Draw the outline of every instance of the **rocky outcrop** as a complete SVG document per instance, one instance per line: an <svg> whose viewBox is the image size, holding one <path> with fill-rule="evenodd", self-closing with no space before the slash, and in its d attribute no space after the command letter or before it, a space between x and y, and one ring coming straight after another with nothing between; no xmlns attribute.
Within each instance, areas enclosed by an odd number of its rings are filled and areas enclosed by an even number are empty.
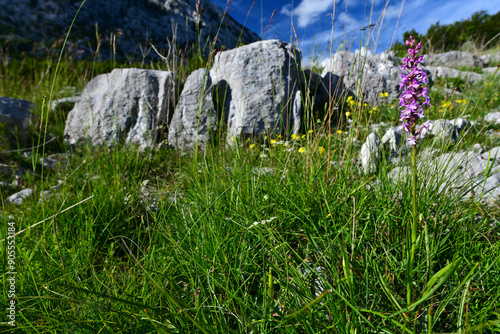
<svg viewBox="0 0 500 334"><path fill-rule="evenodd" d="M479 57L471 53L462 51L452 51L443 53L435 54L428 54L424 56L425 64L427 66L431 66L435 67L442 66L450 68L458 68L462 67L475 68L481 68L485 67L483 60Z"/></svg>
<svg viewBox="0 0 500 334"><path fill-rule="evenodd" d="M181 48L190 48L199 42L202 49L207 41L211 43L217 35L216 47L235 48L239 42L246 44L260 40L257 35L238 23L221 9L208 0L200 0L199 5L193 0L87 0L75 20L69 39L72 43L75 54L85 55L97 48L96 33L100 35L102 41L101 56L110 57L106 52L116 52L118 56L129 57L133 55L141 56L149 47L148 43L152 42L159 50L167 47L166 38L172 40L174 35ZM12 52L31 51L33 41L38 43L43 42L50 46L53 42L63 40L82 1L76 0L17 0L14 6L10 0L0 0L0 20L2 27L0 34L0 41L10 41ZM88 49L91 44L93 50Z"/></svg>
<svg viewBox="0 0 500 334"><path fill-rule="evenodd" d="M240 137L255 138L265 134L297 133L301 123L301 107L296 94L299 90L299 75L301 54L290 45L278 40L267 40L220 53L215 56L214 64L210 71L212 82L218 93L217 105L223 110L216 111L224 117L227 128L227 138Z"/></svg>
<svg viewBox="0 0 500 334"><path fill-rule="evenodd" d="M110 73L97 76L87 84L80 98L68 115L64 135L66 144L74 144L84 139L94 145L108 145L124 139L126 143L139 145L141 149L154 146L163 127L169 124L174 108L174 74L171 72L135 69L115 69Z"/></svg>
<svg viewBox="0 0 500 334"><path fill-rule="evenodd" d="M480 57L480 59L485 67L488 68L496 68L500 63L500 52L498 52L496 53L486 54Z"/></svg>
<svg viewBox="0 0 500 334"><path fill-rule="evenodd" d="M475 83L480 80L484 79L484 75L473 72L467 71L462 71L455 69L447 67L440 66L436 67L430 66L424 66L423 69L429 72L432 78L442 77L449 78L462 78L465 82Z"/></svg>
<svg viewBox="0 0 500 334"><path fill-rule="evenodd" d="M22 143L25 141L28 134L28 129L32 116L31 110L33 110L35 105L29 101L16 99L7 97L0 97L0 137L4 136L12 141L16 141L18 140Z"/></svg>
<svg viewBox="0 0 500 334"><path fill-rule="evenodd" d="M390 100L396 99L399 95L399 85L403 71L400 66L401 60L393 51L385 51L381 54L373 55L364 47L354 53L344 51L335 53L331 58L324 63L323 78L328 72L341 78L348 94L352 94L363 101L374 105L378 103L381 93L387 93ZM421 68L426 71L431 82L439 77L454 78L460 78L467 82L473 83L485 79L487 74L492 74L497 67L487 67L495 63L500 57L496 54L480 57L467 52L453 51L441 54L428 54L424 55L425 66ZM467 68L474 69L481 71L486 74L463 70Z"/></svg>
<svg viewBox="0 0 500 334"><path fill-rule="evenodd" d="M495 111L487 114L484 119L486 122L496 124L500 124L500 111Z"/></svg>
<svg viewBox="0 0 500 334"><path fill-rule="evenodd" d="M205 69L199 69L190 74L187 79L175 110L169 129L168 140L169 144L178 149L198 147L204 148L207 143L214 138L217 128L217 117L212 99L212 84L209 72Z"/></svg>
<svg viewBox="0 0 500 334"><path fill-rule="evenodd" d="M421 187L426 186L435 187L441 193L451 193L460 194L463 199L474 197L491 205L500 200L500 162L493 158L497 155L488 152L482 155L469 149L469 151L465 151L443 154L431 159L426 155L426 159L418 158L417 169L421 183ZM388 175L393 182L402 182L412 175L410 171L409 167L395 167ZM496 153L500 148L498 147L491 150Z"/></svg>
<svg viewBox="0 0 500 334"><path fill-rule="evenodd" d="M409 148L406 142L407 134L403 132L403 126L389 127L380 140L377 132L371 132L362 146L359 158L365 174L375 173L377 170L377 163L379 160L380 150L387 149L389 153L388 157L391 162L397 164L401 161L406 161ZM432 138L437 144L452 143L457 142L458 138L471 128L471 123L463 118L447 120L444 119L429 121L429 127L420 130L421 125L417 127L417 131L420 131L420 136L422 140L426 138Z"/></svg>

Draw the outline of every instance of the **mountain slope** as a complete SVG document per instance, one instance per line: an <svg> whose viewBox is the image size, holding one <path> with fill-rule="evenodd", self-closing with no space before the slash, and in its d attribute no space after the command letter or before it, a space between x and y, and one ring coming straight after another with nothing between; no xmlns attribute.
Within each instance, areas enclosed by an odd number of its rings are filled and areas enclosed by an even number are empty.
<svg viewBox="0 0 500 334"><path fill-rule="evenodd" d="M200 0L201 16L198 15L196 0L86 0L76 19L69 40L82 52L86 53L97 48L96 27L102 43L101 50L106 51L112 50L112 43L109 39L112 33L117 36L116 53L120 55L141 54L141 50L151 42L160 49L166 47L167 38L172 39L175 29L178 43L181 48L191 48L199 40L202 47L213 40L218 32L217 47L234 48L240 40L244 45L259 40L258 35L243 27L212 2L205 0ZM8 46L14 52L31 50L33 41L49 46L56 41L62 41L82 1L78 0L17 0L14 6L11 0L0 0L0 42L4 47Z"/></svg>

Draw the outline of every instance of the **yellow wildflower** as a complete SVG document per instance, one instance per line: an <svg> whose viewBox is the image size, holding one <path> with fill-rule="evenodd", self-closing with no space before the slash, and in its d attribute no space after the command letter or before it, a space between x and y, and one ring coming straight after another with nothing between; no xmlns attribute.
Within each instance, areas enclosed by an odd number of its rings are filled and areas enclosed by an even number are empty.
<svg viewBox="0 0 500 334"><path fill-rule="evenodd" d="M255 144L250 144L249 147L251 149L253 149L255 146Z"/></svg>
<svg viewBox="0 0 500 334"><path fill-rule="evenodd" d="M340 135L343 133L342 130L337 130L337 133Z"/></svg>
<svg viewBox="0 0 500 334"><path fill-rule="evenodd" d="M276 142L276 140L272 139L271 139L270 143L273 144L277 143Z"/></svg>
<svg viewBox="0 0 500 334"><path fill-rule="evenodd" d="M308 133L313 133L313 130L308 130Z"/></svg>
<svg viewBox="0 0 500 334"><path fill-rule="evenodd" d="M318 150L319 154L323 154L325 152L325 148L321 147L319 147Z"/></svg>
<svg viewBox="0 0 500 334"><path fill-rule="evenodd" d="M292 134L291 138L294 140L298 140L299 138L300 137L296 134Z"/></svg>
<svg viewBox="0 0 500 334"><path fill-rule="evenodd" d="M305 133L304 135L301 136L302 139L306 137Z"/></svg>
<svg viewBox="0 0 500 334"><path fill-rule="evenodd" d="M301 153L305 153L306 149L305 151L305 148L301 147L302 148L299 148L298 152Z"/></svg>
<svg viewBox="0 0 500 334"><path fill-rule="evenodd" d="M347 112L345 113L346 117L348 117L352 114L349 112Z"/></svg>

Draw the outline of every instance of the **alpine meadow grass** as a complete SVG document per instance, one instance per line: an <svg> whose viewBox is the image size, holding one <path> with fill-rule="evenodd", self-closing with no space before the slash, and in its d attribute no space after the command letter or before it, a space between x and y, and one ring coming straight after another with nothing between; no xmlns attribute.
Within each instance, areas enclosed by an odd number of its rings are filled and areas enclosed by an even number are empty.
<svg viewBox="0 0 500 334"><path fill-rule="evenodd" d="M2 56L0 88L3 95L37 102L29 140L30 148L10 147L0 153L1 162L23 171L13 182L2 169L1 202L0 250L6 287L8 223L16 222L16 333L459 333L500 333L500 252L499 207L481 204L477 197L464 200L461 192L442 191L447 178L427 170L416 161L425 161L423 150L435 144L430 140L418 141L419 155L413 152L413 164L402 160L398 166L419 175L418 184L402 172L397 183L387 175L396 166L388 159L389 153L382 150L376 174L364 174L358 163L360 144L367 138L373 123L395 124L415 115L402 116L397 102L382 92L381 103L374 107L355 97L331 101L324 117L317 122L310 102L304 111L307 127L299 136L267 136L255 141L235 138L231 145L209 145L205 150L175 151L163 145L145 152L119 143L101 148L84 145L69 148L62 141L67 110L48 111L51 100L75 94L68 86L80 91L93 76L124 66L163 70L177 68L181 76L178 94L187 75L199 67L210 68L211 63L198 48L186 62L172 55L156 62L76 61L62 53L58 60L49 55L43 58ZM487 82L465 83L460 100L443 92L449 83L437 80L432 91L418 87L409 93L416 103L432 100L426 112L426 119L467 117L478 122L474 131L467 132L455 143L442 143L439 149L452 155L477 143L490 147L500 146L500 139L487 133L498 133L500 127L478 121L499 105L500 80L494 73ZM18 206L6 203L5 198L23 188L34 188L34 194ZM12 332L4 306L0 312L0 333ZM60 163L49 169L42 159L59 153ZM405 123L413 136L417 135L415 124ZM338 123L326 121L342 110ZM416 70L415 66L403 60L408 69ZM290 41L300 49L297 39Z"/></svg>

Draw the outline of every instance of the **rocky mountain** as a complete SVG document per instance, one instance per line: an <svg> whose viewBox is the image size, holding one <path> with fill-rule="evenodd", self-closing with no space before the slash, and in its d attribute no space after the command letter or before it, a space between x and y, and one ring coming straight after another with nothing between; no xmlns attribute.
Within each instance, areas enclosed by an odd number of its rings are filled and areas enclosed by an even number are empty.
<svg viewBox="0 0 500 334"><path fill-rule="evenodd" d="M220 8L207 0L86 0L76 18L69 38L74 53L84 57L97 48L97 34L102 42L100 49L105 58L114 50L118 56L143 54L151 41L158 49L167 48L167 38L171 40L175 34L179 48L188 49L199 42L202 48L217 37L217 48L235 48L239 43L246 44L260 40L257 35L238 23ZM55 42L63 40L82 2L81 0L15 0L0 0L0 44L14 53L33 50L33 41L40 45L49 46Z"/></svg>

